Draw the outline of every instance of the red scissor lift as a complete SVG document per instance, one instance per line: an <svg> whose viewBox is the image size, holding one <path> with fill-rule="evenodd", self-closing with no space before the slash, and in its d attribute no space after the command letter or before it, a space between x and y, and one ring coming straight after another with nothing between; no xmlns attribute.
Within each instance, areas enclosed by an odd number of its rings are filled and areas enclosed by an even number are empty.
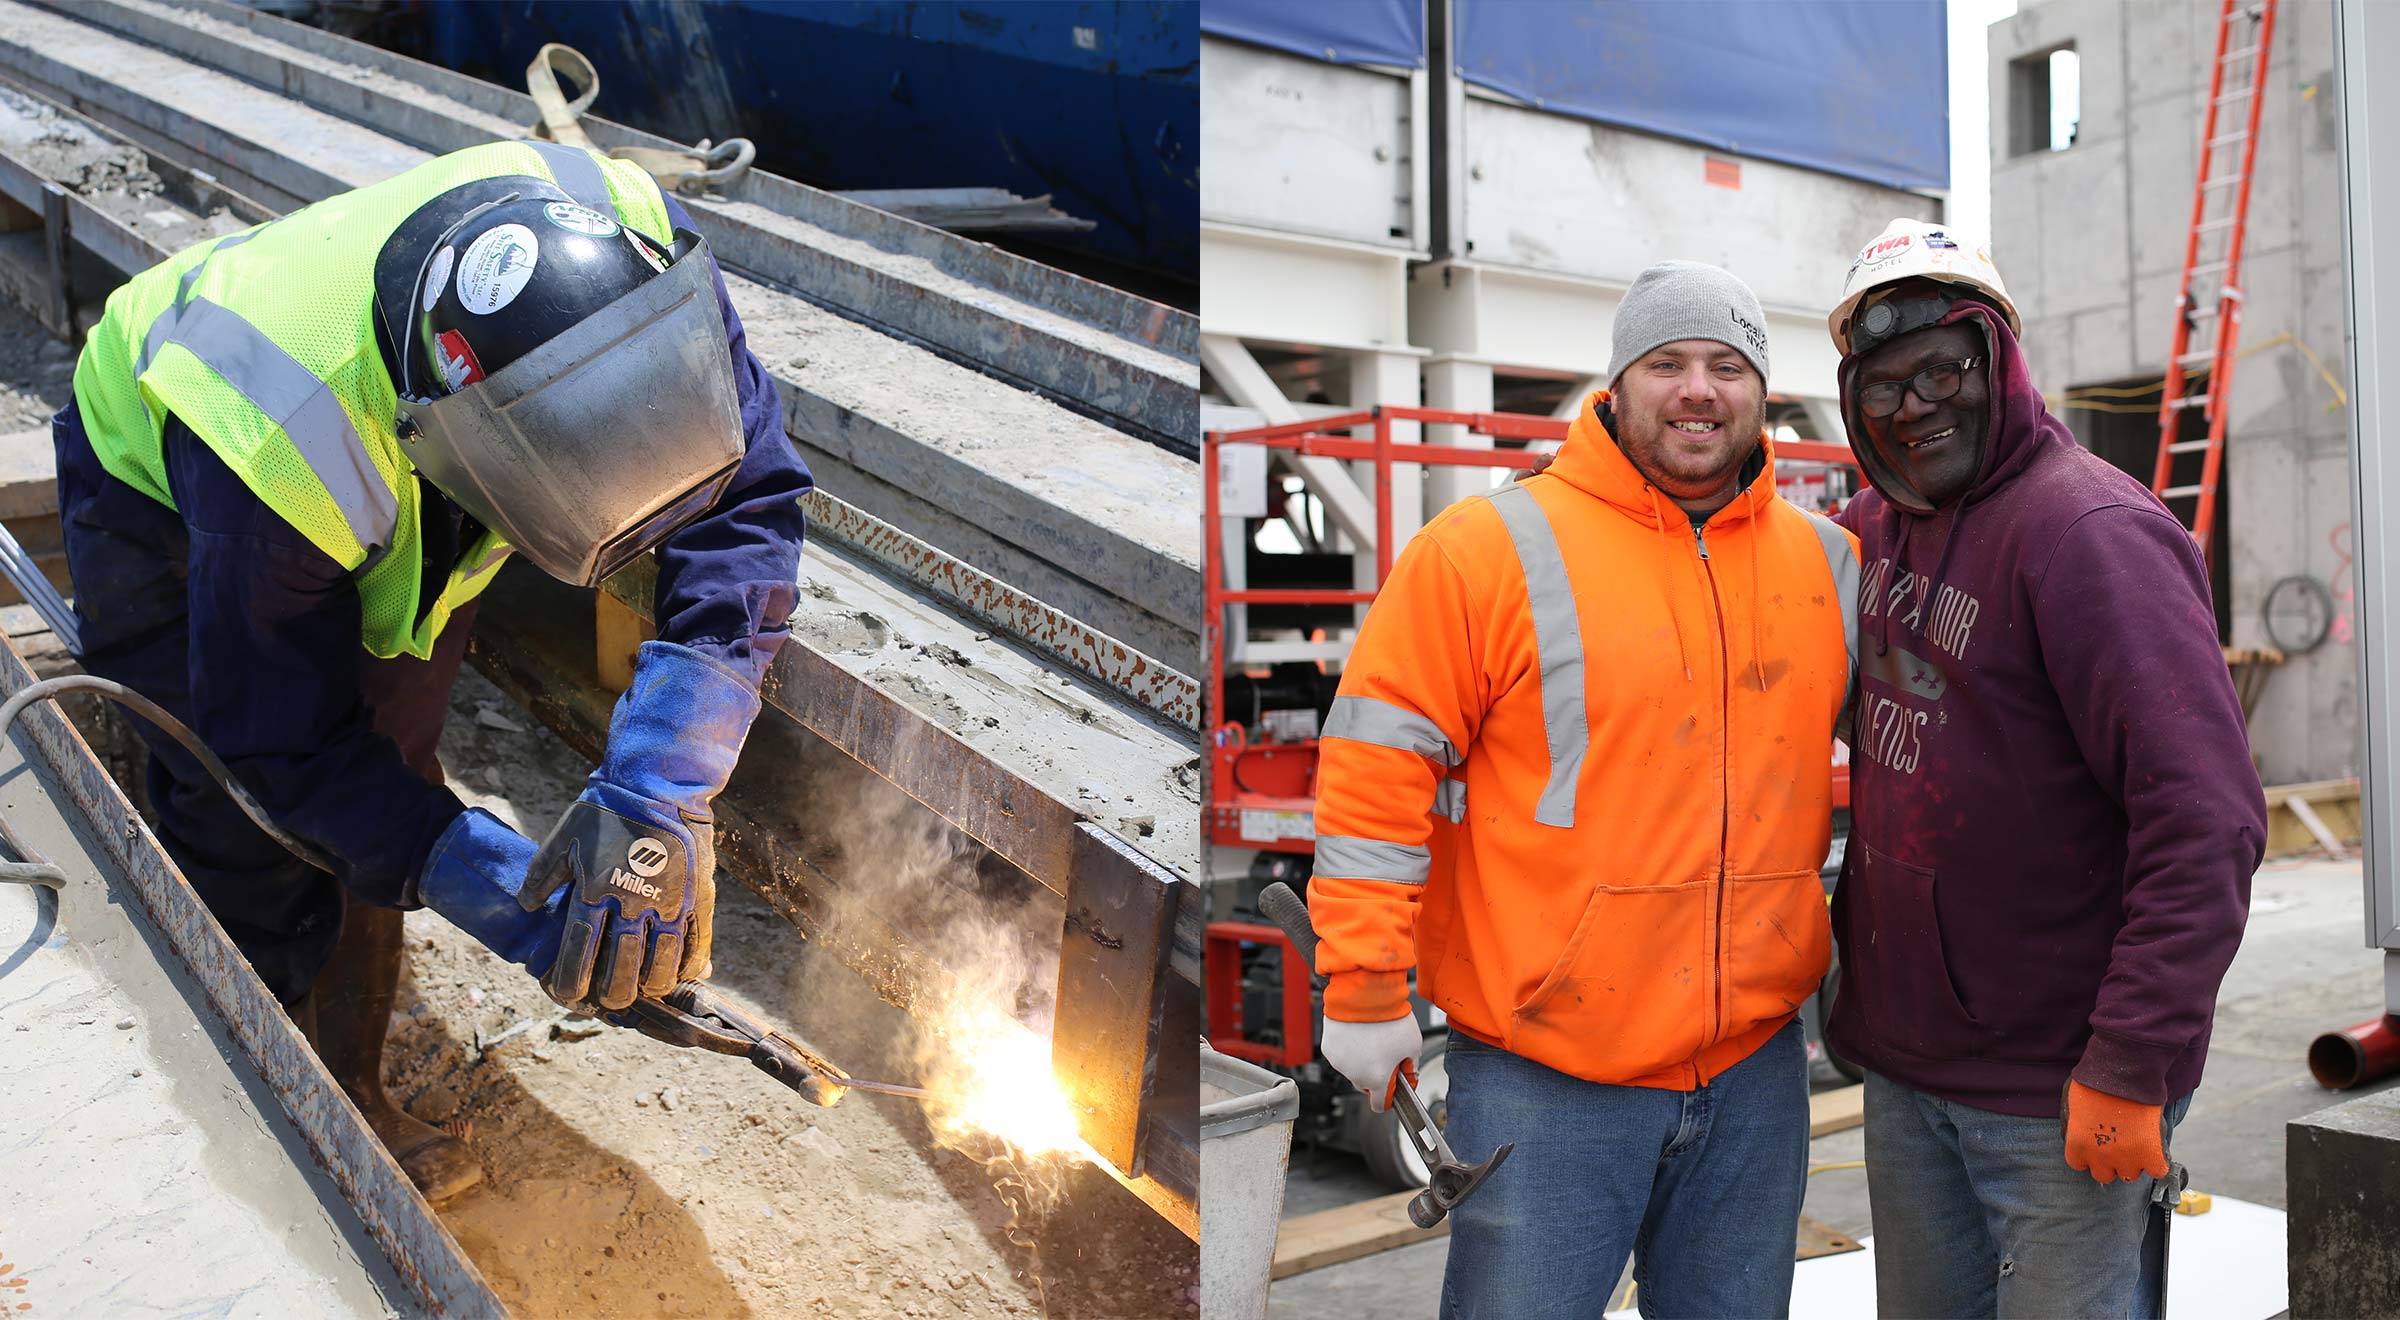
<svg viewBox="0 0 2400 1320"><path fill-rule="evenodd" d="M1391 438L1395 422L1454 426L1498 440L1563 442L1572 424L1564 419L1523 414L1454 412L1403 406L1380 406L1356 412L1259 428L1206 433L1202 448L1204 515L1204 609L1200 639L1207 669L1204 689L1210 744L1204 827L1209 844L1312 856L1317 740L1251 741L1244 725L1222 718L1226 705L1225 609L1233 605L1354 605L1372 602L1376 590L1313 588L1229 589L1225 584L1219 479L1220 453L1228 445L1254 445L1295 454L1373 463L1377 588L1389 577L1395 553L1392 473L1395 465L1529 469L1542 460L1541 451L1400 443ZM1210 922L1206 932L1207 1033L1212 1047L1230 1056L1288 1068L1306 1066L1315 1056L1312 987L1295 949L1280 930L1264 922ZM1242 958L1248 945L1282 950L1279 1039L1253 1040L1244 1029ZM1782 441L1774 450L1779 458L1856 466L1847 445ZM1848 768L1836 767L1834 804L1847 807ZM1373 438L1363 439L1349 433L1370 426Z"/></svg>

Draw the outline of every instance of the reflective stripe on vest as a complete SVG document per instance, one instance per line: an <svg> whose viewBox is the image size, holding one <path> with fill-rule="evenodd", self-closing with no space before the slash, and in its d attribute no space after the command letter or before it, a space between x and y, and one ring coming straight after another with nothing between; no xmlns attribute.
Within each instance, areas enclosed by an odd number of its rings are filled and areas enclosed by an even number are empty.
<svg viewBox="0 0 2400 1320"><path fill-rule="evenodd" d="M587 151L553 142L525 139L523 143L540 154L559 188L580 205L604 215L615 215L616 211L610 190L595 158Z"/></svg>
<svg viewBox="0 0 2400 1320"><path fill-rule="evenodd" d="M1847 535L1839 525L1819 514L1807 513L1808 518L1819 539L1837 589L1837 596L1843 622L1846 655L1851 668L1855 670L1858 654L1858 597L1862 570Z"/></svg>
<svg viewBox="0 0 2400 1320"><path fill-rule="evenodd" d="M203 298L171 314L177 325L166 343L176 344L201 361L283 431L334 502L371 563L390 544L399 518L398 496L377 468L333 390L243 317Z"/></svg>
<svg viewBox="0 0 2400 1320"><path fill-rule="evenodd" d="M1842 705L1836 717L1835 736L1846 744L1851 743L1854 735L1853 715L1858 689L1859 626L1858 601L1861 579L1861 567L1847 535L1839 525L1821 515L1809 513L1808 517L1818 536L1837 590L1837 601L1843 624L1848 680Z"/></svg>
<svg viewBox="0 0 2400 1320"><path fill-rule="evenodd" d="M134 373L137 379L145 372L156 355L177 331L180 318L189 300L192 289L210 260L218 253L248 242L266 227L262 225L227 237L214 245L179 278L176 298L172 306L155 319L146 334L143 346L137 359Z"/></svg>
<svg viewBox="0 0 2400 1320"><path fill-rule="evenodd" d="M1414 753L1446 767L1458 764L1460 758L1453 744L1432 719L1376 698L1363 696L1336 696L1321 737L1345 739Z"/></svg>
<svg viewBox="0 0 2400 1320"><path fill-rule="evenodd" d="M1442 816L1455 825L1463 822L1466 800L1466 781L1455 778L1443 778L1437 785L1432 813Z"/></svg>
<svg viewBox="0 0 2400 1320"><path fill-rule="evenodd" d="M1364 879L1416 885L1426 885L1430 872L1430 850L1425 847L1357 837L1319 835L1314 842L1314 874L1326 877Z"/></svg>
<svg viewBox="0 0 2400 1320"><path fill-rule="evenodd" d="M1573 828L1578 778L1588 749L1589 729L1585 702L1584 651L1576 604L1556 534L1531 491L1523 485L1512 485L1487 497L1507 530L1524 573L1536 643L1544 723L1551 763L1550 774L1534 813L1535 822L1560 828Z"/></svg>

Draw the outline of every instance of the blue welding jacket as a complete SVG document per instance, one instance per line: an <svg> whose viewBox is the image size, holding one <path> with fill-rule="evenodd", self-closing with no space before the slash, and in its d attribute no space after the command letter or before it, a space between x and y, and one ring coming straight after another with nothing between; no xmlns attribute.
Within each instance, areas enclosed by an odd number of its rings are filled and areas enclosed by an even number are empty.
<svg viewBox="0 0 2400 1320"><path fill-rule="evenodd" d="M164 454L175 510L144 498L102 470L71 405L57 420L62 508L88 667L160 699L239 775L278 823L324 848L343 864L348 892L378 906L414 906L413 883L433 843L464 809L456 795L430 780L376 724L366 707L375 667L427 661L377 661L360 646L360 600L346 572L269 507L178 419L166 425ZM654 612L660 639L693 647L756 683L787 637L805 521L798 502L813 480L783 428L779 394L746 340L719 271L714 281L733 359L747 454L718 505L659 545ZM213 795L175 786L162 832L232 866L237 855L267 864L206 799ZM460 646L446 634L437 650L438 690L407 696L413 720L438 724ZM462 514L444 499L428 498L428 545L459 545ZM672 196L666 204L674 225L696 227ZM261 911L253 924L270 931L281 918Z"/></svg>

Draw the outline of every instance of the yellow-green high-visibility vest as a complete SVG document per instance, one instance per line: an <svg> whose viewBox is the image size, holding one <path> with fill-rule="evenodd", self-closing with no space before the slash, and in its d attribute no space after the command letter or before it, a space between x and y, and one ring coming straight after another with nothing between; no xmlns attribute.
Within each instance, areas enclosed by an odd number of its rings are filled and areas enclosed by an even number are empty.
<svg viewBox="0 0 2400 1320"><path fill-rule="evenodd" d="M275 512L356 577L362 605L362 643L375 657L428 656L448 617L487 587L511 548L488 529L461 554L436 600L425 603L418 482L395 430L396 394L373 330L376 261L392 233L425 203L465 183L504 176L531 176L663 243L671 239L664 199L653 177L637 166L551 143L503 142L445 154L383 182L319 201L285 217L184 250L117 288L79 358L74 380L75 399L99 460L111 474L173 508L161 457L166 417L179 417Z"/></svg>

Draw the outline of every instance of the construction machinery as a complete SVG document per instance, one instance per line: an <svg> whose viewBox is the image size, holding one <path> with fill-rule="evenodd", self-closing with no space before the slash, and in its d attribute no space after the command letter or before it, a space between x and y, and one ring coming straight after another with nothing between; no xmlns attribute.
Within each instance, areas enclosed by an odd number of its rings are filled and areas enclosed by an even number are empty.
<svg viewBox="0 0 2400 1320"><path fill-rule="evenodd" d="M901 1008L939 1002L962 973L922 913L877 904L871 880L827 869L811 803L844 779L878 775L990 851L994 863L961 880L956 903L982 905L1055 960L1052 1063L1088 1144L1124 1186L1185 1233L1196 1233L1199 994L1198 685L1183 669L1197 637L1196 325L1192 316L756 169L687 203L718 255L751 344L781 393L787 428L817 476L792 637L764 682L765 708L718 812L723 867ZM115 282L181 249L476 142L523 136L540 116L531 98L233 4L113 2L0 5L0 288L72 342ZM594 596L512 565L490 591L469 659L580 752L597 755L623 672L646 627L655 568L646 556ZM303 1053L241 1041L274 1095L324 1108ZM675 145L587 115L581 125L599 147ZM173 955L236 982L240 966L169 931Z"/></svg>

